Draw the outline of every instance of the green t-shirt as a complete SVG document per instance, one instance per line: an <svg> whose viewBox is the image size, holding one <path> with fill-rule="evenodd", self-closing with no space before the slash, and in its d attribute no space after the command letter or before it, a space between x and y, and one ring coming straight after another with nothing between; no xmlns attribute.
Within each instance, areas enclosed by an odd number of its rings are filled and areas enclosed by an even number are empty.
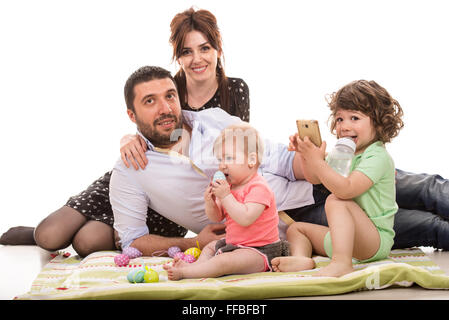
<svg viewBox="0 0 449 320"><path fill-rule="evenodd" d="M393 160L386 150L384 144L379 141L368 146L364 152L355 156L352 161L350 172L356 170L366 175L373 183L372 187L359 196L353 199L365 212L371 219L378 229L385 231L393 237L395 234L393 229L394 219L394 214L399 210L396 202L395 177L395 168Z"/></svg>

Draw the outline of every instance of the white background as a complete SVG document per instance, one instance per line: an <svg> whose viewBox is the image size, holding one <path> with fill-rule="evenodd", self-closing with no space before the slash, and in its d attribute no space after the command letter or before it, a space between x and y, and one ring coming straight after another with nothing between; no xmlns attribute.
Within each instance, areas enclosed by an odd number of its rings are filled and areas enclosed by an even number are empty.
<svg viewBox="0 0 449 320"><path fill-rule="evenodd" d="M0 2L0 136L1 142L0 173L0 233L15 225L35 225L43 218L64 204L68 197L79 192L112 167L119 155L119 141L122 135L136 131L127 116L123 95L123 86L128 76L142 65L158 65L173 71L178 67L170 61L172 52L168 42L170 22L174 15L194 5L210 10L216 15L224 40L225 67L228 75L243 78L250 87L251 122L266 137L286 144L289 135L295 132L295 118L314 118L319 120L323 137L332 146L335 140L328 132L328 110L324 97L354 79L375 80L386 88L401 104L405 113L405 128L388 148L399 168L415 172L438 173L448 178L447 135L449 54L448 41L449 20L445 1L281 1L244 1L240 0L194 1L90 1L24 1L17 0Z"/></svg>

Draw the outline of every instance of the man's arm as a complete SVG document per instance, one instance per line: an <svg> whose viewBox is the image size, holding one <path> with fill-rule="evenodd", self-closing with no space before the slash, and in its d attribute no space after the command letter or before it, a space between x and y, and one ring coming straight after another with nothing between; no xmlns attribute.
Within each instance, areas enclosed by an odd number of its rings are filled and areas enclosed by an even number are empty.
<svg viewBox="0 0 449 320"><path fill-rule="evenodd" d="M117 163L112 173L109 188L109 196L114 216L114 229L117 231L120 242L122 248L126 248L137 238L149 233L146 223L148 204L149 200L145 193L138 184L131 169L126 169L123 163Z"/></svg>
<svg viewBox="0 0 449 320"><path fill-rule="evenodd" d="M203 228L203 230L196 236L192 238L170 237L166 237L150 234L145 235L136 239L132 242L131 246L141 251L144 256L151 256L154 254L165 252L172 246L178 246L183 251L184 251L192 247L197 247L197 241L200 248L201 249L211 241L218 240L224 237L223 232L224 234L225 225L221 224L210 224Z"/></svg>
<svg viewBox="0 0 449 320"><path fill-rule="evenodd" d="M158 252L161 253L165 252L169 248L173 246L177 246L183 251L184 251L191 247L196 247L196 242L195 244L194 238L180 238L182 237L174 238L170 238L152 234L148 234L134 240L131 244L131 246L139 250L144 256L148 256L157 255Z"/></svg>
<svg viewBox="0 0 449 320"><path fill-rule="evenodd" d="M295 178L298 180L302 180L307 179L309 182L314 183L309 180L311 177L307 175L307 170L303 170L305 169L304 166L305 166L304 162L299 153L295 152L295 155L293 159L293 163L292 166Z"/></svg>
<svg viewBox="0 0 449 320"><path fill-rule="evenodd" d="M264 141L265 146L265 150L262 162L260 168L263 172L267 172L275 175L283 177L291 181L299 180L303 180L305 179L302 166L299 158L296 152L290 150L286 145L279 143L275 143L268 140Z"/></svg>

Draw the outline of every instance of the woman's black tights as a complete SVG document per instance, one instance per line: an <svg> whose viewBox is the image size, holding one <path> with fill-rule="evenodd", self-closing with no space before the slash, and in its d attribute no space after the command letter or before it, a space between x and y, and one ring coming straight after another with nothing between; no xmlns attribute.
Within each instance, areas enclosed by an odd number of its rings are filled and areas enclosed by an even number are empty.
<svg viewBox="0 0 449 320"><path fill-rule="evenodd" d="M89 220L75 209L65 206L54 212L40 222L34 231L34 238L37 245L46 250L53 251L63 249L67 247L71 244L74 249L80 256L84 257L95 251L108 250L116 250L114 242L114 231L112 227L100 221Z"/></svg>

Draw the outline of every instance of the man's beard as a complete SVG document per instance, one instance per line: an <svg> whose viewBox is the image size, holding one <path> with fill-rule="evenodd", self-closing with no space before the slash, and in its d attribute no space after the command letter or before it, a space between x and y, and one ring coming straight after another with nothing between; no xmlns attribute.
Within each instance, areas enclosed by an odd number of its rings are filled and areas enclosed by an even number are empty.
<svg viewBox="0 0 449 320"><path fill-rule="evenodd" d="M139 130L145 138L147 138L154 146L159 147L169 147L174 144L179 140L180 136L178 129L182 129L183 124L182 117L178 117L172 114L164 115L154 120L152 126L142 121L136 116L136 123ZM167 119L173 119L175 122L175 128L169 133L162 133L157 130L157 123Z"/></svg>

